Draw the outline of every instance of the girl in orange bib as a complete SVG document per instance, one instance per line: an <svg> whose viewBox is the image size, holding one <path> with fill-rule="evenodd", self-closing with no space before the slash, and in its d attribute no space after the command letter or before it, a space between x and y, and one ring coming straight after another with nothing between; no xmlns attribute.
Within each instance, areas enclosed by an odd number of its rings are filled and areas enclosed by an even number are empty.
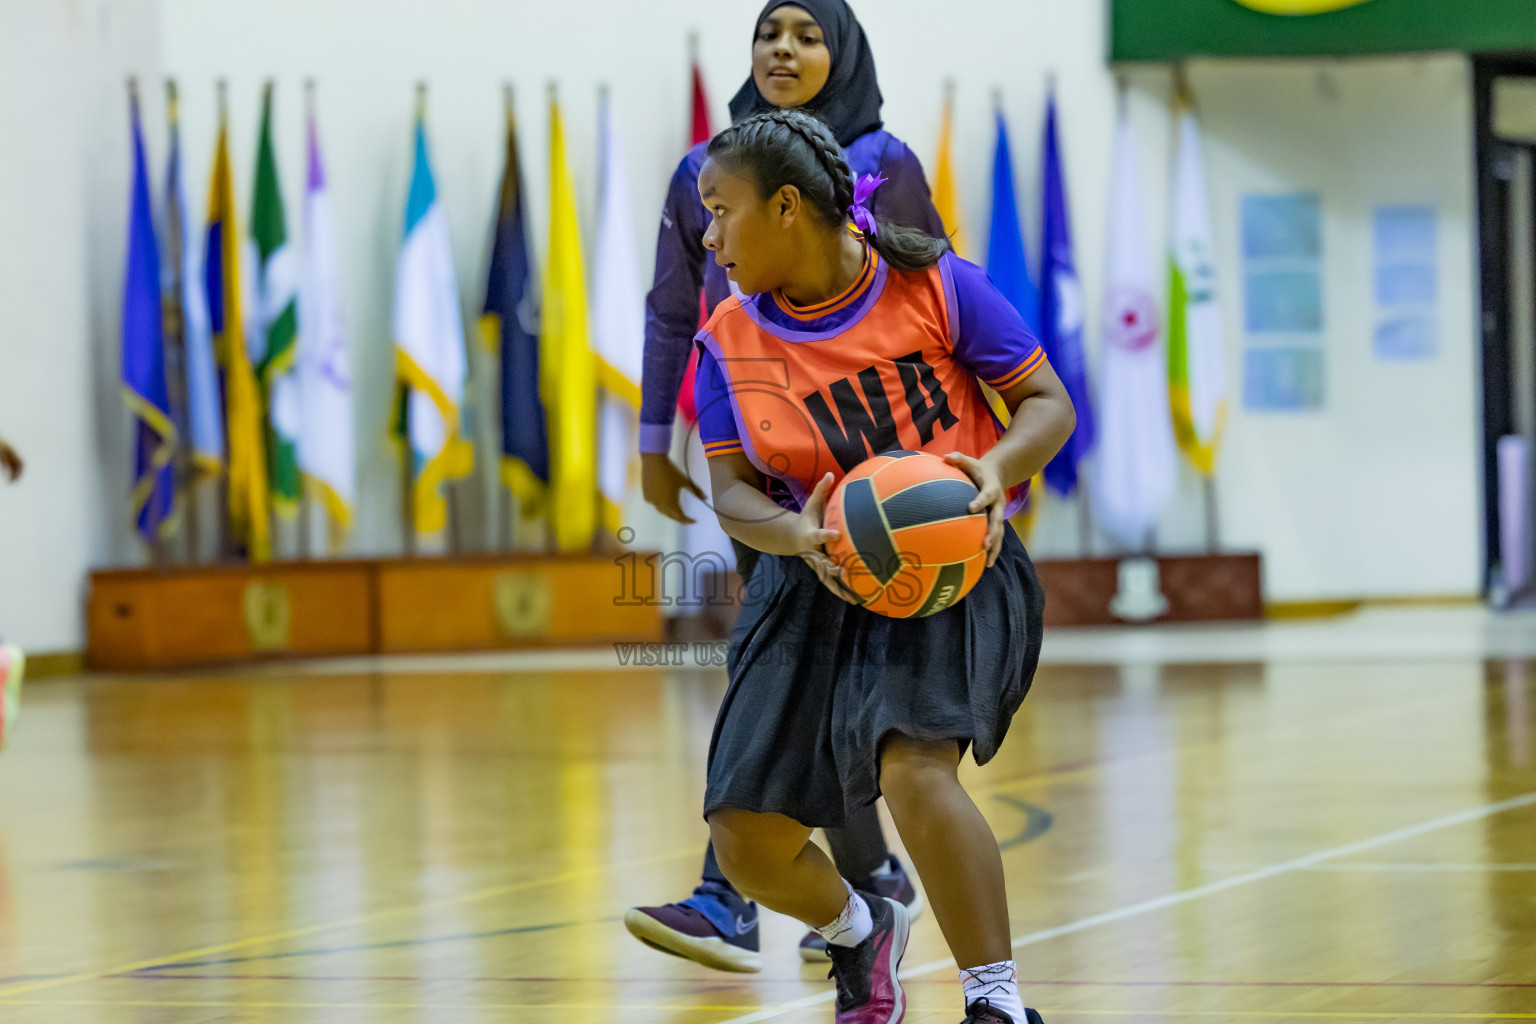
<svg viewBox="0 0 1536 1024"><path fill-rule="evenodd" d="M698 337L705 350L695 384L700 434L709 457L715 509L727 534L763 553L732 636L729 688L712 739L705 807L720 866L740 892L823 933L832 955L839 1024L894 1024L906 1014L897 971L908 935L902 904L853 892L809 836L813 827L840 826L849 812L885 797L960 969L969 1024L1032 1024L1040 1018L1022 1005L1015 976L1000 852L988 826L956 778L959 761L968 748L979 764L993 757L1032 680L1040 646L1042 596L1031 562L1005 518L1022 502L1027 482L1065 442L1075 424L1071 403L1026 326L978 268L953 256L946 241L873 220L865 205L880 179L854 180L828 128L803 111L773 110L743 121L715 137L699 176L699 195L711 219L703 241L739 292L718 307ZM836 537L821 522L826 500L840 476L874 454L901 449L939 453L970 475L980 490L971 510L989 513L987 570L964 601L925 618L888 619L850 603L823 546ZM995 387L1012 417L1006 430L989 409L979 383Z"/></svg>

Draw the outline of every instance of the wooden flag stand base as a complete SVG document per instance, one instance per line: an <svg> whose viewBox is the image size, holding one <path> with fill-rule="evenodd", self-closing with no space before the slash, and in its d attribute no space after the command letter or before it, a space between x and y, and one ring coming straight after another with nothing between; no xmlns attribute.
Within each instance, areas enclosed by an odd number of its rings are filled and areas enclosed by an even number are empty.
<svg viewBox="0 0 1536 1024"><path fill-rule="evenodd" d="M1256 552L1225 552L1173 556L1161 555L1045 560L1036 563L1037 572L1046 595L1045 620L1046 627L1131 625L1255 620L1263 617L1261 556Z"/></svg>
<svg viewBox="0 0 1536 1024"><path fill-rule="evenodd" d="M619 642L653 642L663 639L662 609L638 585L629 558L532 554L281 563L264 566L186 567L92 572L87 607L87 666L94 670L134 671L253 660L395 653L434 653L561 647L596 647ZM647 553L635 553L642 566Z"/></svg>

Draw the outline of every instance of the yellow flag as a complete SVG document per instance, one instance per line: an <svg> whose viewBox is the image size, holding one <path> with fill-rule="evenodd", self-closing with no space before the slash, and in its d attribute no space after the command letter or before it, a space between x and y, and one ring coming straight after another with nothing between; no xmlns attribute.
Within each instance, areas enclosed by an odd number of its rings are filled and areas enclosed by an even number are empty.
<svg viewBox="0 0 1536 1024"><path fill-rule="evenodd" d="M597 526L596 442L595 438L597 365L590 343L584 265L572 178L566 158L563 128L558 102L551 96L550 228L547 267L543 288L540 337L540 391L547 413L550 454L550 517L556 545L562 552L585 551L590 545Z"/></svg>
<svg viewBox="0 0 1536 1024"><path fill-rule="evenodd" d="M209 195L206 259L215 267L207 278L215 292L208 296L215 353L225 369L227 434L229 450L228 498L231 528L235 537L245 545L251 563L269 562L271 555L270 528L262 401L245 342L239 266L240 238L237 226L224 111L221 102L219 132Z"/></svg>
<svg viewBox="0 0 1536 1024"><path fill-rule="evenodd" d="M953 114L953 86L946 88L941 124L938 155L935 164L932 198L957 255L964 257L966 253L957 200L952 152Z"/></svg>

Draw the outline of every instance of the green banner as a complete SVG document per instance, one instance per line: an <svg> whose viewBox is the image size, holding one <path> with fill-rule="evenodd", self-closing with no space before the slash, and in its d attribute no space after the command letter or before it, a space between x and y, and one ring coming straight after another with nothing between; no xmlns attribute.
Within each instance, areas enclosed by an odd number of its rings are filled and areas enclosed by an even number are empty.
<svg viewBox="0 0 1536 1024"><path fill-rule="evenodd" d="M1251 57L1330 56L1445 51L1479 52L1536 49L1536 3L1531 0L1110 0L1112 61L1175 61L1196 57Z"/></svg>

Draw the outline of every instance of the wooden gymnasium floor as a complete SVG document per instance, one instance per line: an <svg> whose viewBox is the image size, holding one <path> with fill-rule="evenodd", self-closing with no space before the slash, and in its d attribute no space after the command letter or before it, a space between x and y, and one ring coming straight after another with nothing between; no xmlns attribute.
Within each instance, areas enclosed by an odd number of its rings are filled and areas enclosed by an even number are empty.
<svg viewBox="0 0 1536 1024"><path fill-rule="evenodd" d="M705 830L697 815L707 736L724 680L718 670L620 669L593 655L416 659L157 678L85 678L32 685L16 739L0 764L0 1022L666 1022L831 1021L829 984L795 958L798 924L769 918L762 975L721 975L637 946L618 921L629 904L684 896L694 881ZM1315 624L1054 637L1035 689L997 761L965 775L1004 847L1025 997L1052 1021L1486 1021L1536 1019L1536 618L1499 618L1468 608L1359 615ZM958 989L931 914L918 920L906 963L912 1022L957 1022Z"/></svg>

